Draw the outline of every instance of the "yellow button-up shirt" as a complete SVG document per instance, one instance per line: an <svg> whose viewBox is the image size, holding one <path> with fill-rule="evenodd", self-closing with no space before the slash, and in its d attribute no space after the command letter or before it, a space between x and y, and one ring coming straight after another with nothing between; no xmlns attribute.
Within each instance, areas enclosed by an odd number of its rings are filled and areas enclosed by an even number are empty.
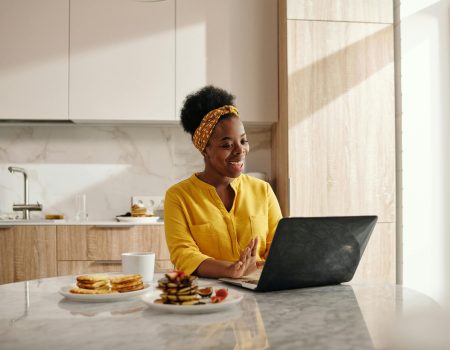
<svg viewBox="0 0 450 350"><path fill-rule="evenodd" d="M189 274L193 273L202 262L209 258L228 261L235 261L239 259L241 251L245 249L251 239L255 237L259 237L258 260L264 259L271 243L277 225L282 216L278 201L270 186L267 182L242 174L231 182L231 186L235 193L234 201L231 210L227 211L214 186L204 183L194 173L191 177L173 186L166 192L164 221L166 238L172 262L177 269Z"/></svg>

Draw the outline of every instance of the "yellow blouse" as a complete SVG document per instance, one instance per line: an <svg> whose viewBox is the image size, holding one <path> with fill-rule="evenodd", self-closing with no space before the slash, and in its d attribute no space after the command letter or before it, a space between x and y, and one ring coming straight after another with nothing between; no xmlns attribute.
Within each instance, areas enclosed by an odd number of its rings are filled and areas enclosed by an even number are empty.
<svg viewBox="0 0 450 350"><path fill-rule="evenodd" d="M239 259L240 252L245 249L252 238L259 236L258 260L263 259L270 246L277 225L282 216L278 201L270 186L267 182L242 174L231 182L231 186L235 192L235 198L231 210L228 212L216 191L215 187L200 180L194 173L191 177L169 188L165 197L165 234L172 261L176 268L188 274L193 273L202 262L209 258L228 261L235 261Z"/></svg>

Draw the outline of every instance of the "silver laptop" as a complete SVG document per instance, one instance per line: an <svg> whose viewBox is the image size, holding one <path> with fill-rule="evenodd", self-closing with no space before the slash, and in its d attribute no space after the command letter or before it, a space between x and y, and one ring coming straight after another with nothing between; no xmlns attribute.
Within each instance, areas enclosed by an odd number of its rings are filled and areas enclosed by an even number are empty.
<svg viewBox="0 0 450 350"><path fill-rule="evenodd" d="M377 221L377 216L343 216L341 217L294 217L281 219L277 227L271 247L263 269L259 273L239 279L221 278L222 281L257 291L270 291L339 284L350 281L353 277Z"/></svg>

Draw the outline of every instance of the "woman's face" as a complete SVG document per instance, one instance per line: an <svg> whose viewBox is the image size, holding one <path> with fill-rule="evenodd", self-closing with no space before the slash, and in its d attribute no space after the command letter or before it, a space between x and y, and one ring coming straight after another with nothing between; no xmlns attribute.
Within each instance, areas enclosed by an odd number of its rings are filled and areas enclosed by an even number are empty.
<svg viewBox="0 0 450 350"><path fill-rule="evenodd" d="M235 178L239 176L244 169L246 155L249 153L249 145L243 124L236 116L231 118L223 119L218 122L214 130L204 151L206 164L206 168L215 171L218 175L226 177Z"/></svg>

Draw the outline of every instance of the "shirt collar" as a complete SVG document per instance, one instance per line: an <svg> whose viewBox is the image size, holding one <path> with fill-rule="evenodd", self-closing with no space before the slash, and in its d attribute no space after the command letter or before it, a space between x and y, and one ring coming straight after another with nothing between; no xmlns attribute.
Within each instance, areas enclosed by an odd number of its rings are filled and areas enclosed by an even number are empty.
<svg viewBox="0 0 450 350"><path fill-rule="evenodd" d="M197 177L196 173L194 173L190 178L191 181L197 186L204 189L208 190L213 189L215 190L215 187L201 180ZM236 178L230 183L231 187L236 191L238 189L241 179L241 175Z"/></svg>

